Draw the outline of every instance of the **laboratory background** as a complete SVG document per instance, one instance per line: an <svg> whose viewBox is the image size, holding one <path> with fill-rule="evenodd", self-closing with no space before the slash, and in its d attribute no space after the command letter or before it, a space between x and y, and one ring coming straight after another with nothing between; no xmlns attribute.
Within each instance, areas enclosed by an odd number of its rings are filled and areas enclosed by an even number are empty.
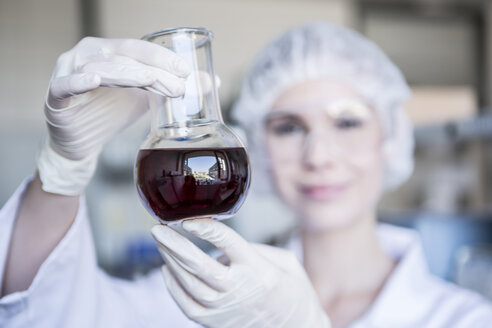
<svg viewBox="0 0 492 328"><path fill-rule="evenodd" d="M52 69L59 54L70 49L83 37L88 35L109 38L137 38L163 28L182 26L200 26L209 28L214 34L213 49L215 70L221 80L220 97L223 115L230 124L228 112L237 94L241 78L255 54L278 33L309 20L326 20L356 29L379 45L402 70L412 88L413 94L405 109L415 125L416 155L415 171L408 182L382 200L380 207L380 220L414 228L420 232L431 271L444 278L479 292L492 300L492 168L492 0L388 0L376 1L354 0L137 0L0 0L0 142L1 162L0 206L4 204L24 178L34 173L36 156L46 135L43 111L43 104ZM133 167L139 146L148 131L149 115L113 139L103 151L96 174L86 193L100 265L113 275L132 278L162 263L148 229L156 222L140 203L133 180ZM274 196L255 192L253 171L253 188L239 213L226 222L250 241L272 243L282 240L294 226L294 221Z"/></svg>

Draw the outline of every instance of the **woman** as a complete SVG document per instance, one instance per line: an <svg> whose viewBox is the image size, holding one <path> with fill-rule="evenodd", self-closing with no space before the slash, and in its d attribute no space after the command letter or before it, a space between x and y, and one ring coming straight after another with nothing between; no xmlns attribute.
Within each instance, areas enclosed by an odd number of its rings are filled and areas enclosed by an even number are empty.
<svg viewBox="0 0 492 328"><path fill-rule="evenodd" d="M220 222L206 219L185 221L182 228L216 245L226 254L217 262L171 228L156 225L152 231L167 265L162 268L169 294L158 272L135 282L125 282L108 277L97 270L83 205L78 209L79 197L88 181L99 150L108 137L139 115L145 99L142 89L102 88L98 86L139 87L169 96L180 96L187 69L178 58L154 45L142 45L142 41L86 39L60 58L52 80L46 111L51 138L41 155L38 165L39 176L18 191L0 213L1 255L6 264L2 287L0 323L7 322L11 326L46 326L191 327L196 325L179 311L171 296L187 316L197 323L211 327L330 327L330 321L334 327L483 327L492 317L491 307L478 296L441 281L429 274L425 266L417 237L412 232L393 227L376 226L375 208L383 188L399 185L411 173L412 134L401 107L408 94L408 89L400 73L375 46L354 32L328 24L314 23L291 30L272 43L257 59L246 79L233 115L251 134L252 162L269 174L280 197L299 219L300 235L293 237L286 250L247 242Z"/></svg>
<svg viewBox="0 0 492 328"><path fill-rule="evenodd" d="M492 308L478 296L440 280L428 272L418 238L412 231L376 224L376 207L382 191L396 187L408 178L412 170L413 137L411 127L402 109L410 91L400 72L376 46L355 32L325 23L312 23L288 31L270 44L257 58L244 82L240 97L232 114L250 134L253 164L262 164L281 200L295 213L299 223L299 235L292 239L287 247L296 252L316 293L321 308L328 314L334 327L485 327L492 316ZM208 241L220 240L219 246L227 253L234 249L249 249L244 256L231 255L231 264L225 268L218 267L213 279L203 273L208 259L183 238L166 227L155 227L153 231L167 264L163 271L171 293L186 314L212 326L219 327L225 316L238 318L236 307L242 313L250 300L245 294L261 300L269 300L268 294L272 291L278 292L299 282L285 277L286 267L295 272L295 265L279 260L280 255L246 245L232 232L217 232L225 229L214 223L184 222L183 228ZM263 258L263 264L249 264L244 270L256 269L257 274L249 277L243 291L235 285L229 290L219 283L238 266ZM262 282L264 272L275 271L273 282ZM309 296L299 294L298 307L309 300ZM290 299L284 303L286 307L297 303ZM250 310L250 317L261 310ZM240 301L221 301L237 297ZM185 254L196 254L188 259Z"/></svg>
<svg viewBox="0 0 492 328"><path fill-rule="evenodd" d="M233 116L249 132L253 164L262 164L280 198L299 220L299 235L292 238L287 247L296 252L317 295L319 308L306 293L311 288L304 278L292 276L300 269L277 250L247 244L238 236L216 222L184 222L183 227L197 236L213 242L229 256L229 266L218 266L181 236L165 226L155 226L153 231L167 265L163 271L170 292L186 314L198 321L213 327L232 327L239 316L254 317L259 313L265 314L265 322L275 322L270 326L307 327L323 326L321 315L303 316L306 321L302 324L303 305L324 310L336 327L486 327L492 316L492 306L476 295L440 280L429 273L418 238L413 231L385 225L376 225L376 207L382 192L397 186L407 179L413 168L413 138L411 126L402 108L409 95L409 89L401 73L376 46L355 32L325 23L311 23L288 31L273 42L258 56L244 82ZM280 296L287 287L300 296L271 300L271 292ZM286 306L282 316L273 309L263 310L272 303ZM224 283L228 281L244 281L240 286ZM280 316L276 322L274 313Z"/></svg>

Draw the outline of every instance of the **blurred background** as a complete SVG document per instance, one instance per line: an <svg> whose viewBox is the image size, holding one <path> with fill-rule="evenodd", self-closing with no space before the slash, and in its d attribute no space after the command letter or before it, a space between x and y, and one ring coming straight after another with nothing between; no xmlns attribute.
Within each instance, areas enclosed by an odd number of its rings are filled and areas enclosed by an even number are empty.
<svg viewBox="0 0 492 328"><path fill-rule="evenodd" d="M213 52L216 72L222 80L220 99L225 117L236 96L241 78L255 54L273 37L288 28L309 20L327 20L356 29L377 43L402 70L413 89L413 96L406 108L416 127L416 168L411 180L395 192L384 198L381 204L381 219L420 230L431 270L442 277L492 296L492 248L492 112L492 2L476 0L390 0L382 1L348 0L179 0L100 0L0 0L0 144L1 162L0 206L4 204L23 179L34 172L37 152L45 137L43 103L51 72L59 54L70 49L86 35L114 38L138 38L152 31L174 26L204 26L214 31ZM133 276L161 263L148 230L155 222L140 204L133 182L133 165L138 148L147 133L149 117L144 117L135 126L114 138L103 152L96 176L89 187L87 198L100 263L108 272L125 277ZM294 221L274 197L259 196L251 192L240 214L227 222L250 241L269 242L280 240L293 226Z"/></svg>

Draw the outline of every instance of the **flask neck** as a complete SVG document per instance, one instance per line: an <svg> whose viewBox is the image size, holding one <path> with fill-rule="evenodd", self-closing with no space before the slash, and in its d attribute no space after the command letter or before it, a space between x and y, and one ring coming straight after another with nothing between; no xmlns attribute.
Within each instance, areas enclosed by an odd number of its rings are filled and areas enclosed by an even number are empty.
<svg viewBox="0 0 492 328"><path fill-rule="evenodd" d="M152 129L175 126L188 126L191 122L222 121L214 70L211 48L212 33L208 30L203 28L176 28L153 33L144 37L145 40L161 45L181 56L187 63L191 69L190 75L186 78L184 95L177 98L170 98L155 94L150 95L149 103L152 113Z"/></svg>
<svg viewBox="0 0 492 328"><path fill-rule="evenodd" d="M151 129L153 130L171 127L183 127L198 124L203 124L215 122L223 123L223 119L221 114L219 102L217 101L211 106L201 103L199 98L188 98L184 97L176 98L169 98L154 94L149 94L149 104L151 112ZM210 98L206 100L214 100Z"/></svg>

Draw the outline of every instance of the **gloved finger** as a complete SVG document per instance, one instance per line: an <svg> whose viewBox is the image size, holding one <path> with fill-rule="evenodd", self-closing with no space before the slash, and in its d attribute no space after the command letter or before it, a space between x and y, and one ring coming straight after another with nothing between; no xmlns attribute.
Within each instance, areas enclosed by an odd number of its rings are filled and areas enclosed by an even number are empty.
<svg viewBox="0 0 492 328"><path fill-rule="evenodd" d="M189 75L191 70L189 66L183 58L166 48L150 42L136 39L107 39L107 44L113 51L116 54L130 57L142 63L159 68L180 77L185 77Z"/></svg>
<svg viewBox="0 0 492 328"><path fill-rule="evenodd" d="M254 250L249 243L233 230L220 222L212 219L195 219L193 220L185 220L182 224L183 229L202 239L206 240L213 244L227 255L231 262L246 262L252 259L256 255Z"/></svg>
<svg viewBox="0 0 492 328"><path fill-rule="evenodd" d="M202 95L205 95L209 93L213 90L213 85L212 80L210 76L207 72L203 71L193 71L189 76L186 81L186 96L194 97Z"/></svg>
<svg viewBox="0 0 492 328"><path fill-rule="evenodd" d="M173 275L167 266L168 265L164 265L161 270L168 290L171 295L177 304L180 308L189 318L193 320L200 317L200 315L206 311L207 309L203 306L197 302L189 295L185 291Z"/></svg>
<svg viewBox="0 0 492 328"><path fill-rule="evenodd" d="M165 71L151 67L138 63L130 64L126 63L124 64L117 62L103 62L98 61L85 64L81 69L84 72L92 72L101 77L101 86L116 87L143 87L159 93L165 96L176 97L180 96L184 93L185 81Z"/></svg>
<svg viewBox="0 0 492 328"><path fill-rule="evenodd" d="M192 290L194 284L202 284L207 287L202 288L199 286L198 288L203 290L204 293L209 293L207 289L211 290L221 291L225 290L222 284L217 284L215 279L209 279L210 285L205 281L189 272L186 268L187 266L181 261L177 258L170 254L169 250L165 248L165 247L158 243L158 249L165 262L169 264L170 269L174 272L176 277L178 277L182 285L188 290ZM195 281L198 279L200 281ZM219 281L222 279L217 279Z"/></svg>
<svg viewBox="0 0 492 328"><path fill-rule="evenodd" d="M219 88L221 83L220 78L215 74L215 86L213 85L211 76L208 72L199 70L194 70L196 71L191 71L186 80L187 90L187 96L192 96L203 95L207 94L212 91L214 87ZM129 57L119 55L111 54L99 54L99 55L91 57L91 62L107 62L118 63L126 65L138 65L139 62ZM141 64L143 69L148 69L153 70L160 71L164 72L163 77L168 76L169 73L153 66ZM200 88L195 87L199 82ZM164 78L160 80L165 81Z"/></svg>
<svg viewBox="0 0 492 328"><path fill-rule="evenodd" d="M69 97L87 92L95 89L99 87L101 83L101 77L93 72L86 72L84 73L78 73L70 75L57 78L51 81L50 86L49 94L52 99L57 100L61 100Z"/></svg>
<svg viewBox="0 0 492 328"><path fill-rule="evenodd" d="M186 238L171 228L163 225L155 225L151 231L153 236L158 243L158 247L161 252L165 252L171 256L187 271L201 279L209 285L221 290L226 289L228 267L225 266L216 261L206 254L190 241Z"/></svg>
<svg viewBox="0 0 492 328"><path fill-rule="evenodd" d="M182 267L178 261L164 251L159 247L160 252L165 261L167 266L181 286L195 301L208 308L216 306L218 301L222 300L222 293L205 283L198 277L190 273Z"/></svg>

